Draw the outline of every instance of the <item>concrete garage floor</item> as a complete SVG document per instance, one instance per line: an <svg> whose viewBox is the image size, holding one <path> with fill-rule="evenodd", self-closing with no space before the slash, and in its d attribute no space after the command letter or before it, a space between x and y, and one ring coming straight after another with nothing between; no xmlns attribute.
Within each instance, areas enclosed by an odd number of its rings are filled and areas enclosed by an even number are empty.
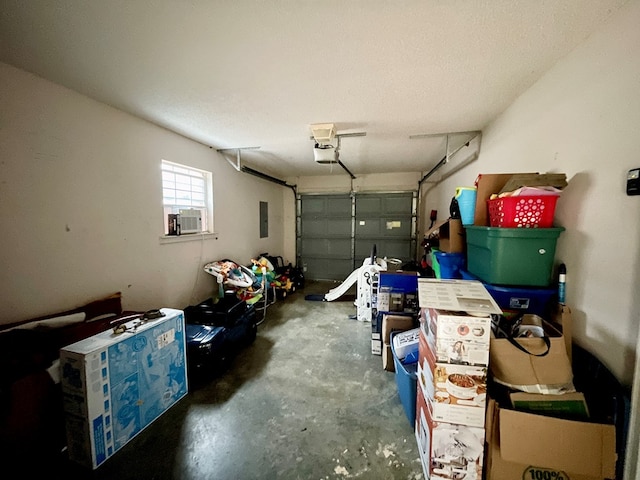
<svg viewBox="0 0 640 480"><path fill-rule="evenodd" d="M423 479L414 432L400 403L393 373L382 370L381 357L370 354L371 324L349 319L356 311L352 295L346 295L334 302L306 301L305 294L325 293L336 284L308 281L304 289L269 307L254 344L241 352L224 374L200 386L193 386L188 395L95 471L91 472L64 461L56 478L225 480L229 479Z"/></svg>

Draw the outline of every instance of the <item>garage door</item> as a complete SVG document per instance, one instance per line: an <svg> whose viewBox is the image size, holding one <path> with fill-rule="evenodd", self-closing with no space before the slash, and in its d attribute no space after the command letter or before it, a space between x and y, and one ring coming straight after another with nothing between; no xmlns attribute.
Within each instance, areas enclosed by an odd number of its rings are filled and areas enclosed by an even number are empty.
<svg viewBox="0 0 640 480"><path fill-rule="evenodd" d="M416 227L417 195L414 191L400 193L379 193L328 195L302 195L298 196L297 233L298 264L303 266L306 278L313 280L331 280L342 281L370 255L374 243L379 257L392 257L407 261L414 258L416 250Z"/></svg>
<svg viewBox="0 0 640 480"><path fill-rule="evenodd" d="M415 242L416 234L416 196L410 192L406 193L374 194L357 194L355 198L355 263L360 266L365 258L371 255L372 247L376 245L377 257L397 258L405 262L415 258L416 246Z"/></svg>

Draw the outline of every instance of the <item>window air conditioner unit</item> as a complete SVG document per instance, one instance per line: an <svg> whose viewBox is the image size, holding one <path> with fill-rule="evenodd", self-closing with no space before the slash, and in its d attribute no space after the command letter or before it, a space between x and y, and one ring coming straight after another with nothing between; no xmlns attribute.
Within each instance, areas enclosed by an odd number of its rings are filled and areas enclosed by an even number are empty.
<svg viewBox="0 0 640 480"><path fill-rule="evenodd" d="M179 209L180 218L180 230L181 234L198 233L202 233L202 224L201 211L196 209Z"/></svg>

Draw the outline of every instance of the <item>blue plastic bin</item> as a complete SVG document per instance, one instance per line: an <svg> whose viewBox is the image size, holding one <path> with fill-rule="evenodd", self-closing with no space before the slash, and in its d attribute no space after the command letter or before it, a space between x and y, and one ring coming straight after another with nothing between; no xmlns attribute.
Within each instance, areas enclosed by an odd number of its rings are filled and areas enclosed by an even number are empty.
<svg viewBox="0 0 640 480"><path fill-rule="evenodd" d="M446 279L461 279L462 277L460 270L465 267L466 258L464 253L450 253L439 251L435 251L434 254L439 267L439 275L437 278ZM438 272L434 268L434 271Z"/></svg>
<svg viewBox="0 0 640 480"><path fill-rule="evenodd" d="M482 282L486 289L502 310L507 311L513 311L531 314L535 314L544 318L548 311L549 304L556 293L556 289L542 288L510 287L494 285ZM468 280L480 280L465 270L461 270L462 278Z"/></svg>
<svg viewBox="0 0 640 480"><path fill-rule="evenodd" d="M397 356L395 351L393 339L397 332L392 332L390 336L390 340L394 362L395 370L395 378L400 399L402 405L406 415L412 427L415 425L416 411L417 381L417 362L408 365L404 365Z"/></svg>

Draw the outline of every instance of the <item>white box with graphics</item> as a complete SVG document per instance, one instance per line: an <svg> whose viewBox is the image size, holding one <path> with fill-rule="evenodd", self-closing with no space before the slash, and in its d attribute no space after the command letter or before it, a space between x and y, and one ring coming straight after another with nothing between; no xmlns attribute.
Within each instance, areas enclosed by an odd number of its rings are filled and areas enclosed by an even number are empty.
<svg viewBox="0 0 640 480"><path fill-rule="evenodd" d="M110 330L67 346L60 350L61 379L67 432L69 458L88 467L95 469L179 400L187 394L186 349L183 311L163 308L163 317L142 322L138 319L125 323L126 331L120 334Z"/></svg>

